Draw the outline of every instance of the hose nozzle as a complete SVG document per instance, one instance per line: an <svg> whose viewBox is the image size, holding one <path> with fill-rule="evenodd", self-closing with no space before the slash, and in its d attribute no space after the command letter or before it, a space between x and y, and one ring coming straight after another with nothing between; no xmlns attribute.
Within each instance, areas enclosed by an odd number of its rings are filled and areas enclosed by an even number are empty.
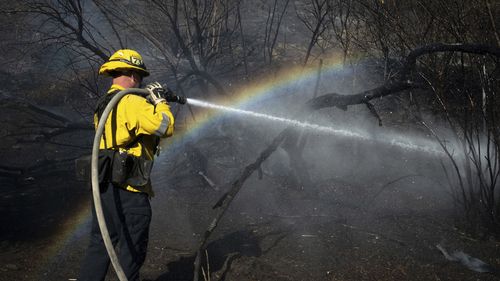
<svg viewBox="0 0 500 281"><path fill-rule="evenodd" d="M168 91L165 97L166 101L169 102L175 102L181 104L186 104L187 100L186 97L182 96L180 96L176 95L170 91Z"/></svg>
<svg viewBox="0 0 500 281"><path fill-rule="evenodd" d="M176 95L172 90L165 85L164 87L165 91L164 93L164 97L167 102L175 102L181 104L186 104L187 102L187 100L185 96Z"/></svg>

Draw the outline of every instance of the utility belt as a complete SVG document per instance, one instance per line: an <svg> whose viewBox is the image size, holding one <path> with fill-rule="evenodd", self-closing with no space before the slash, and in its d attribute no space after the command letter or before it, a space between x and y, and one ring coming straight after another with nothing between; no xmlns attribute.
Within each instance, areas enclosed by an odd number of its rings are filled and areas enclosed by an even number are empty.
<svg viewBox="0 0 500 281"><path fill-rule="evenodd" d="M139 157L127 154L128 153L109 149L99 149L98 170L99 183L112 183L121 186L126 186L128 185L139 189L149 183L152 167L154 161ZM90 170L91 164L91 156L89 155L78 158L75 162L76 171L78 180L85 181L91 179L91 174Z"/></svg>
<svg viewBox="0 0 500 281"><path fill-rule="evenodd" d="M154 161L141 157L130 155L125 152L111 149L100 149L98 160L99 183L112 183L124 187L128 185L139 190L144 190L140 187L145 187L150 181L150 176L152 167ZM78 158L75 162L77 178L78 180L91 182L91 154ZM104 95L98 102L94 113L99 120L104 110L109 102L118 91ZM123 148L128 149L139 143L143 135L139 135ZM106 146L107 142L105 132L103 132L103 139ZM112 121L116 129L116 115ZM110 140L116 147L116 140ZM157 145L160 138L156 138Z"/></svg>

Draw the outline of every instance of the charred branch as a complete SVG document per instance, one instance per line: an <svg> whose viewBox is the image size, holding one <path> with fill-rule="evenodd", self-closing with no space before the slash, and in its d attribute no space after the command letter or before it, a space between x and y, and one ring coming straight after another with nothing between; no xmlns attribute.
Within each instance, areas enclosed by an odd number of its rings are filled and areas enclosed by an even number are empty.
<svg viewBox="0 0 500 281"><path fill-rule="evenodd" d="M304 15L297 13L297 16L307 28L311 33L311 38L310 38L303 64L304 66L308 63L313 47L316 45L328 26L325 22L331 8L327 0L311 0L311 8L305 8L306 14Z"/></svg>
<svg viewBox="0 0 500 281"><path fill-rule="evenodd" d="M197 76L207 81L214 86L219 94L223 95L227 95L227 93L222 85L211 75L205 71L197 70L195 70L188 73L182 78L178 80L178 83L182 84L184 82L189 78L193 76Z"/></svg>
<svg viewBox="0 0 500 281"><path fill-rule="evenodd" d="M279 33L281 24L284 16L286 13L289 2L289 0L286 0L281 11L276 11L278 6L278 0L274 0L273 7L268 6L268 12L265 26L264 37L264 60L268 60L269 63L272 63L274 50Z"/></svg>
<svg viewBox="0 0 500 281"><path fill-rule="evenodd" d="M32 121L39 127L43 127L51 131L44 133L47 137L53 137L70 131L83 130L92 130L93 128L91 124L87 122L83 121L75 121L68 118L56 112L43 108L32 103L26 100L20 98L16 98L9 95L3 94L3 96L0 96L0 100L5 100L1 107L19 111L30 112L37 116L37 121ZM45 117L55 121L55 123L45 123L40 121L41 117Z"/></svg>
<svg viewBox="0 0 500 281"><path fill-rule="evenodd" d="M29 142L34 142L47 141L53 138L64 134L73 132L78 131L86 131L84 130L93 131L94 127L89 123L85 122L72 122L64 125L60 127L54 128L50 128L50 125L47 125L47 131L42 131L37 136L36 134L34 139L30 141L26 141Z"/></svg>
<svg viewBox="0 0 500 281"><path fill-rule="evenodd" d="M75 159L79 157L78 155L67 159L63 159L53 160L43 159L39 161L32 165L22 167L18 167L5 165L0 165L0 176L6 176L19 177L31 175L45 174L49 171L52 173L57 172L60 170L67 170L69 166L68 164L72 163Z"/></svg>
<svg viewBox="0 0 500 281"><path fill-rule="evenodd" d="M27 110L32 112L49 118L62 123L69 123L70 121L69 119L59 114L37 106L26 100L6 94L7 93L0 93L0 99L2 102L2 107L18 110Z"/></svg>
<svg viewBox="0 0 500 281"><path fill-rule="evenodd" d="M313 110L317 110L323 108L332 107L336 107L346 111L347 106L361 104L365 104L374 99L386 96L397 93L402 91L421 87L422 86L409 81L404 82L389 82L379 87L356 94L352 95L344 95L336 93L331 93L320 96L311 100L307 102L306 106Z"/></svg>
<svg viewBox="0 0 500 281"><path fill-rule="evenodd" d="M217 214L210 224L208 228L205 232L202 240L200 243L194 265L195 269L194 280L198 280L198 274L201 263L201 255L211 234L217 226L220 220L228 209L228 207L235 197L246 181L261 165L278 147L281 143L290 133L293 129L292 127L288 127L279 134L271 143L267 148L262 151L257 159L252 163L245 167L239 178L235 181L233 183L230 191L224 194L213 207L215 209L220 208Z"/></svg>
<svg viewBox="0 0 500 281"><path fill-rule="evenodd" d="M441 52L458 52L474 54L485 55L490 55L500 57L500 48L495 46L488 45L482 44L449 44L437 43L418 48L411 51L405 59L403 63L403 67L401 73L403 79L407 78L412 70L416 68L416 62L418 58L424 55Z"/></svg>
<svg viewBox="0 0 500 281"><path fill-rule="evenodd" d="M373 104L369 102L367 102L365 103L370 112L376 117L379 122L379 126L382 126L382 120L380 116L376 110Z"/></svg>
<svg viewBox="0 0 500 281"><path fill-rule="evenodd" d="M72 0L70 1L40 2L37 1L27 4L26 9L14 10L16 12L29 14L42 19L43 23L40 27L40 32L47 28L51 30L51 34L44 39L48 41L58 45L62 37L68 44L68 48L71 45L76 46L75 50L80 48L85 49L101 59L105 61L108 57L103 46L99 44L92 34L94 30L89 30L90 24L84 17L84 12L80 0Z"/></svg>
<svg viewBox="0 0 500 281"><path fill-rule="evenodd" d="M64 116L57 112L46 109L36 105L24 99L3 94L0 98L3 102L0 108L28 113L33 116L28 118L23 124L19 124L18 130L14 133L4 135L4 137L9 137L17 139L17 143L32 143L49 142L54 138L61 135L81 131L92 131L94 128L91 123L85 120L78 120L76 121ZM70 145L68 144L60 144L63 145Z"/></svg>

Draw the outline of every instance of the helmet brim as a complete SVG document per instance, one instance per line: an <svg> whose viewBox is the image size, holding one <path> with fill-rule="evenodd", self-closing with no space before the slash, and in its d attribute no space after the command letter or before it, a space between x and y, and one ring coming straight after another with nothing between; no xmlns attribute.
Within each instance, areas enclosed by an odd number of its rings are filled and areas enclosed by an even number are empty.
<svg viewBox="0 0 500 281"><path fill-rule="evenodd" d="M111 76L112 73L127 71L135 71L141 75L142 77L146 77L150 75L150 73L144 68L139 67L119 61L108 61L102 65L99 71L99 75Z"/></svg>

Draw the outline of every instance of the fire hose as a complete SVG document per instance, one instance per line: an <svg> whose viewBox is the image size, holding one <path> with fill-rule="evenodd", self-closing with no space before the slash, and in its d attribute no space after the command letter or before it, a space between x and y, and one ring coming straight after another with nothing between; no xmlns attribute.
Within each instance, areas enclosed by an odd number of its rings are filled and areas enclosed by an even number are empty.
<svg viewBox="0 0 500 281"><path fill-rule="evenodd" d="M91 181L93 198L96 216L101 233L101 235L111 262L116 273L120 281L127 281L127 278L119 261L110 238L109 232L107 226L102 207L99 187L98 164L100 142L104 131L106 121L111 111L117 105L121 98L128 94L132 93L138 95L145 96L149 95L149 91L145 89L134 88L130 88L118 92L109 102L103 112L99 120L94 139L93 144L91 160ZM186 98L172 95L166 100L181 103L186 103Z"/></svg>

